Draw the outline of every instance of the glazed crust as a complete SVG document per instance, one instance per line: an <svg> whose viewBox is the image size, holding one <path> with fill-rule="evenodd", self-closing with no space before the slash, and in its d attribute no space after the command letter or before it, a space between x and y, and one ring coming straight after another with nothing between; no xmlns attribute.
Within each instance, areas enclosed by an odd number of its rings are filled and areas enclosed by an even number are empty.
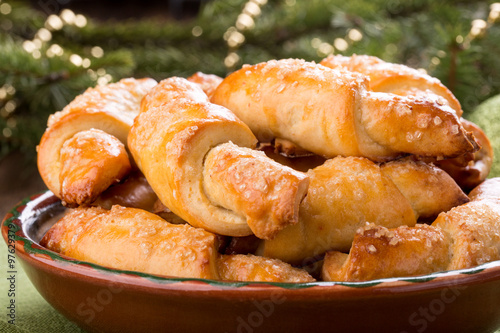
<svg viewBox="0 0 500 333"><path fill-rule="evenodd" d="M211 98L215 90L222 81L223 79L220 77L216 75L212 74L206 74L201 72L197 72L186 79L191 82L193 82L199 84L202 89L206 94L209 98Z"/></svg>
<svg viewBox="0 0 500 333"><path fill-rule="evenodd" d="M90 88L84 93L76 98L61 111L50 116L47 128L37 148L38 155L37 160L38 169L45 184L57 197L61 198L60 188L61 190L60 176L62 164L61 157L61 149L66 141L73 137L76 133L94 128L99 129L117 138L122 143L126 144L128 132L135 116L138 114L142 98L157 82L151 79L124 79L116 83Z"/></svg>
<svg viewBox="0 0 500 333"><path fill-rule="evenodd" d="M444 170L467 192L471 190L483 182L489 175L493 162L493 150L490 141L484 132L475 124L462 118L461 121L464 128L472 133L481 147L479 150L472 154L468 154L451 159L447 159L435 162L435 164Z"/></svg>
<svg viewBox="0 0 500 333"><path fill-rule="evenodd" d="M308 151L330 158L338 155L349 156L364 156L373 160L382 161L393 159L406 153L428 156L454 156L477 150L477 145L472 136L463 129L455 112L447 105L442 105L432 100L422 99L411 96L406 97L368 91L368 77L357 73L337 70L300 60L284 59L244 67L226 77L216 90L211 100L215 103L227 107L251 128L261 142L269 142L275 138L283 138Z"/></svg>
<svg viewBox="0 0 500 333"><path fill-rule="evenodd" d="M60 192L63 203L68 206L75 207L82 205L87 205L94 201L99 195L111 185L124 178L131 171L131 165L129 161L128 155L123 144L116 138L100 130L92 129L91 130L79 132L65 142L61 150L61 165L60 180L61 188Z"/></svg>
<svg viewBox="0 0 500 333"><path fill-rule="evenodd" d="M368 222L389 228L394 228L402 225L414 226L422 213L425 217L436 216L441 212L468 201L467 197L453 180L444 172L438 168L424 163L407 160L391 162L380 166L365 158L351 157L338 157L326 161L323 165L310 170L308 174L311 180L307 195L299 209L299 223L285 228L273 239L262 242L258 254L283 260L298 265L311 257L318 256L329 250L348 251L351 245L357 230Z"/></svg>
<svg viewBox="0 0 500 333"><path fill-rule="evenodd" d="M309 181L305 174L279 164L269 159L264 153L250 149L238 147L231 143L226 143L213 148L206 156L204 166L204 184L205 192L212 203L233 211L242 213L246 218L248 224L255 235L262 239L271 239L281 230L288 225L298 223L298 217L299 205L306 194Z"/></svg>
<svg viewBox="0 0 500 333"><path fill-rule="evenodd" d="M408 95L419 96L434 94L437 97L441 97L442 101L450 106L456 113L459 118L463 113L459 102L449 89L445 86L437 79L421 71L404 65L385 62L377 57L364 55L353 55L350 57L339 55L331 55L320 62L321 65L335 69L356 72L366 75L370 78L370 87L371 91L390 93L406 96Z"/></svg>
<svg viewBox="0 0 500 333"><path fill-rule="evenodd" d="M361 281L379 278L394 277L427 274L432 272L470 268L491 261L500 260L500 179L495 178L487 180L473 190L470 202L455 207L446 212L442 212L431 225L419 225L413 228L403 227L388 229L381 226L370 225L359 230L355 237L349 254L337 252L331 252L326 255L323 270L323 279L333 281Z"/></svg>
<svg viewBox="0 0 500 333"><path fill-rule="evenodd" d="M369 224L356 233L349 255L334 251L326 253L322 270L322 279L326 281L359 281L372 280L397 276L410 276L427 274L445 269L449 259L446 235L441 229L422 224L418 224L413 227L402 226L391 230L379 225Z"/></svg>
<svg viewBox="0 0 500 333"><path fill-rule="evenodd" d="M245 236L254 233L265 238L272 237L274 233L285 225L297 222L296 216L299 204L307 191L307 181L304 174L277 164L270 159L257 153L252 152L244 147L255 147L256 139L248 127L226 108L210 103L206 95L199 86L181 78L171 78L161 82L144 98L140 114L136 119L128 137L129 147L134 159L163 204L180 217L194 226L201 227L218 234L230 236ZM260 180L272 184L287 177L288 185L278 192L275 186L268 196L264 190L260 196L256 191L241 189L235 185L238 170L247 162L250 169L244 173L240 172L242 184L257 184ZM270 209L279 208L275 215L267 216ZM234 177L224 177L224 170ZM279 193L283 198L272 198ZM266 173L266 178L262 178L262 172Z"/></svg>
<svg viewBox="0 0 500 333"><path fill-rule="evenodd" d="M303 283L316 281L305 270L293 267L288 264L276 259L271 259L253 255L243 255L220 255L218 259L218 267L221 280L228 281L249 281L272 282Z"/></svg>
<svg viewBox="0 0 500 333"><path fill-rule="evenodd" d="M188 225L174 225L167 222L156 215L139 209L114 206L110 211L95 207L75 209L61 219L46 233L41 242L42 246L75 259L90 262L115 269L128 270L160 275L180 277L218 279L217 260L217 247L215 235L201 229L194 228Z"/></svg>

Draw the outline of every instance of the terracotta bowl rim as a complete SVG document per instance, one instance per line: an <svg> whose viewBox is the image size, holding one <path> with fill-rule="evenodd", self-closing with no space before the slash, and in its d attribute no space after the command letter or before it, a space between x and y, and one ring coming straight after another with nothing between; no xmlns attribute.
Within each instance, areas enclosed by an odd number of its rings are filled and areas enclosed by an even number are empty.
<svg viewBox="0 0 500 333"><path fill-rule="evenodd" d="M35 222L40 214L35 209L49 210L61 205L59 200L49 190L26 198L20 202L9 211L4 218L1 225L2 234L9 250L15 249L15 254L30 266L50 271L55 274L63 274L74 278L122 284L148 289L152 288L157 291L180 290L184 291L201 290L224 290L238 293L253 292L268 292L274 290L287 291L295 293L303 293L307 291L331 294L362 294L366 292L378 294L398 294L403 293L435 290L450 286L466 286L500 279L500 260L486 263L472 268L452 271L437 272L426 275L409 277L388 278L359 282L327 282L321 281L306 283L246 282L229 282L214 280L191 278L184 278L160 276L138 272L114 269L87 262L74 259L49 250L43 247L24 233L28 224Z"/></svg>

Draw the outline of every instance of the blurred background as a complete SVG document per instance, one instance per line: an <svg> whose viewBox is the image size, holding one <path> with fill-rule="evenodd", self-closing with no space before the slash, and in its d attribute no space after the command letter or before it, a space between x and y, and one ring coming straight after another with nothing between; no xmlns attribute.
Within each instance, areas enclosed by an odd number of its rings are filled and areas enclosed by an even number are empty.
<svg viewBox="0 0 500 333"><path fill-rule="evenodd" d="M255 63L276 58L301 58L311 61L319 61L330 54L368 54L424 70L438 78L453 91L462 104L466 117L479 123L499 148L500 99L493 97L500 93L500 4L492 1L422 0L217 0L34 0L30 1L0 0L0 199L2 203L2 214L23 197L45 189L36 169L36 147L45 128L48 116L59 110L88 87L116 81L124 77L152 77L158 80L174 75L187 77L197 71L223 76L247 63ZM500 176L498 162L492 174Z"/></svg>

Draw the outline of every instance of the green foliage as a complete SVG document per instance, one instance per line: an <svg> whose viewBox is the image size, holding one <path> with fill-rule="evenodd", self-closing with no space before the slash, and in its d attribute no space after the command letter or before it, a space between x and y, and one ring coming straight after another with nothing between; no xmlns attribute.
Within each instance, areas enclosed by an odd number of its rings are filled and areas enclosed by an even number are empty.
<svg viewBox="0 0 500 333"><path fill-rule="evenodd" d="M493 148L495 157L493 166L489 176L490 178L495 177L500 177L500 163L498 159L500 155L500 94L487 100L478 106L474 111L469 114L468 119L480 126L489 138Z"/></svg>
<svg viewBox="0 0 500 333"><path fill-rule="evenodd" d="M33 10L26 1L15 0L2 0L1 4L9 3L11 11L0 16L0 158L16 149L34 155L35 148L45 128L48 115L61 109L78 94L104 79L114 81L127 76L152 77L158 80L174 75L187 76L197 71L224 75L245 63L254 63L274 58L303 58L310 61L319 61L330 52L345 54L371 54L389 61L403 63L416 68L423 68L449 86L461 102L466 113L483 101L500 92L500 24L489 25L485 34L470 38L471 22L475 19L487 19L490 8L490 1L372 0L282 0L270 1L261 8L261 13L253 16L254 26L238 30L245 36L245 41L229 48L227 41L227 32L234 25L248 0L215 0L205 3L196 19L186 21L152 19L102 22L87 18L87 25L64 24L61 29L52 29L50 38L37 47L36 52L27 52L25 42L34 40L50 14ZM239 61L232 66L226 66L224 61L229 52L237 53ZM48 50L54 45L60 46L64 52L55 56ZM102 57L95 55L96 45L104 51ZM361 39L350 36L353 31L358 32ZM79 55L79 60L71 61L71 54Z"/></svg>

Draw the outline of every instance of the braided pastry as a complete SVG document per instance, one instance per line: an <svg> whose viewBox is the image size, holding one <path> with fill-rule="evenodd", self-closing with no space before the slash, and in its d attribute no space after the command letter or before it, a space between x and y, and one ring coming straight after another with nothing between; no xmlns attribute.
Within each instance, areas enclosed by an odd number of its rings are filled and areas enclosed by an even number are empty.
<svg viewBox="0 0 500 333"><path fill-rule="evenodd" d="M256 140L250 129L227 109L209 102L207 96L198 85L181 78L170 78L159 83L143 100L140 114L136 119L128 137L129 148L135 161L164 205L177 215L192 225L223 235L236 236L245 236L253 233L261 238L272 238L281 229L298 221L298 207L307 190L308 178L302 173L281 165L266 157L264 153L249 149L255 146Z"/></svg>
<svg viewBox="0 0 500 333"><path fill-rule="evenodd" d="M124 147L130 127L139 111L140 103L143 97L157 82L151 79L125 79L116 83L89 89L69 104L61 111L51 115L48 121L48 127L42 137L38 149L38 168L42 178L48 188L65 203L71 206L90 203L109 185L123 178L130 169L130 164ZM77 177L70 177L76 170L80 170L84 175L85 182ZM75 136L80 132L92 129L99 129L87 133ZM92 152L82 153L89 147L93 147ZM103 159L108 162L99 163ZM89 166L89 160L93 160Z"/></svg>
<svg viewBox="0 0 500 333"><path fill-rule="evenodd" d="M420 98L399 96L392 94L368 91L368 77L352 72L335 70L319 65L299 60L286 59L247 66L229 75L217 88L211 102L227 107L252 129L260 141L268 142L276 137L286 139L298 146L316 154L330 158L338 155L349 156L363 156L378 161L393 159L407 153L425 156L456 156L477 150L478 146L472 135L464 130L455 112L449 106L430 100Z"/></svg>
<svg viewBox="0 0 500 333"><path fill-rule="evenodd" d="M333 281L359 281L391 277L419 275L440 271L461 269L473 267L488 262L500 259L500 178L487 179L470 194L472 200L465 204L457 206L446 212L441 213L431 225L418 225L414 227L400 227L391 229L371 224L359 230L356 234L349 254L333 251L326 254L322 271L323 279Z"/></svg>

